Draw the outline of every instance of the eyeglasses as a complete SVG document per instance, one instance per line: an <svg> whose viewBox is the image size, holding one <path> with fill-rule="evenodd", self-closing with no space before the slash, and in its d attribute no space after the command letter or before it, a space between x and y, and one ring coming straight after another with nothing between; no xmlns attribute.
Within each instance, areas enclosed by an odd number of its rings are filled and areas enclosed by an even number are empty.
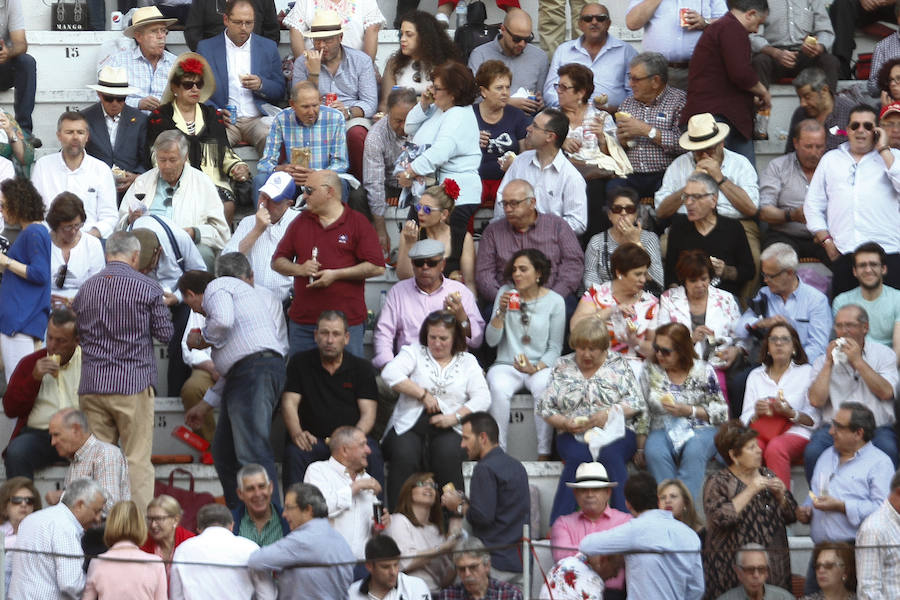
<svg viewBox="0 0 900 600"><path fill-rule="evenodd" d="M776 278L785 272L788 269L783 269L773 274L768 274L764 272L761 272L761 275L762 279L767 280L772 280Z"/></svg>
<svg viewBox="0 0 900 600"><path fill-rule="evenodd" d="M851 322L835 322L834 327L836 330L841 329L857 329L861 324L857 321L853 321Z"/></svg>
<svg viewBox="0 0 900 600"><path fill-rule="evenodd" d="M442 311L435 311L426 316L426 322L430 324L441 322L451 325L455 324L457 322L455 317L453 314Z"/></svg>
<svg viewBox="0 0 900 600"><path fill-rule="evenodd" d="M55 284L58 289L63 289L67 275L68 270L67 263L63 263L60 267L56 275Z"/></svg>
<svg viewBox="0 0 900 600"><path fill-rule="evenodd" d="M849 123L849 129L855 131L861 127L864 127L867 131L871 131L875 128L875 124L869 121L864 122L853 122Z"/></svg>
<svg viewBox="0 0 900 600"><path fill-rule="evenodd" d="M9 498L9 502L15 505L25 504L31 506L35 506L35 498L31 496L13 496Z"/></svg>
<svg viewBox="0 0 900 600"><path fill-rule="evenodd" d="M830 561L828 562L816 562L814 566L815 570L823 569L827 570L831 570L837 567L843 567L844 563L840 562Z"/></svg>
<svg viewBox="0 0 900 600"><path fill-rule="evenodd" d="M428 268L433 268L439 265L443 259L434 258L428 259L421 258L419 259L413 259L412 263L414 267L421 268L427 265Z"/></svg>
<svg viewBox="0 0 900 600"><path fill-rule="evenodd" d="M637 207L633 205L629 204L630 205L614 205L610 207L610 212L617 214L627 213L628 214L635 214L637 211Z"/></svg>
<svg viewBox="0 0 900 600"><path fill-rule="evenodd" d="M149 515L144 518L148 524L159 523L163 522L169 519L173 519L174 517L169 515L161 516L151 516Z"/></svg>
<svg viewBox="0 0 900 600"><path fill-rule="evenodd" d="M255 20L248 20L244 21L238 20L233 20L229 19L229 23L241 28L245 27L249 28L253 28L255 24Z"/></svg>
<svg viewBox="0 0 900 600"><path fill-rule="evenodd" d="M202 79L198 81L181 81L179 85L183 90L188 91L195 87L198 89L202 89L204 85L204 81Z"/></svg>
<svg viewBox="0 0 900 600"><path fill-rule="evenodd" d="M308 195L306 196L312 195L315 190L321 187L331 187L324 184L320 184L320 185L315 187L309 186L301 186L301 189L304 195Z"/></svg>
<svg viewBox="0 0 900 600"><path fill-rule="evenodd" d="M533 197L528 197L518 200L501 200L500 203L502 208L509 208L513 209L517 207L523 203L529 200L533 199Z"/></svg>
<svg viewBox="0 0 900 600"><path fill-rule="evenodd" d="M564 84L558 83L554 83L553 85L554 89L558 92L560 91L565 92L575 89L575 87L573 86L568 86Z"/></svg>
<svg viewBox="0 0 900 600"><path fill-rule="evenodd" d="M609 15L603 14L597 15L585 15L581 16L581 21L585 23L589 23L593 21L600 23L606 22L610 18Z"/></svg>
<svg viewBox="0 0 900 600"><path fill-rule="evenodd" d="M681 197L682 201L686 203L689 201L691 202L698 201L704 198L713 196L713 194L708 193L698 194L694 194L682 193Z"/></svg>
<svg viewBox="0 0 900 600"><path fill-rule="evenodd" d="M832 426L836 429L847 431L854 431L860 428L854 426L850 424L842 424L835 420L832 421Z"/></svg>
<svg viewBox="0 0 900 600"><path fill-rule="evenodd" d="M425 481L418 481L415 483L415 487L428 487L437 490L438 486L434 481L429 480Z"/></svg>
<svg viewBox="0 0 900 600"><path fill-rule="evenodd" d="M124 103L127 98L120 96L114 96L106 94L101 94L102 99L106 102L113 103L113 102L118 103Z"/></svg>
<svg viewBox="0 0 900 600"><path fill-rule="evenodd" d="M422 212L426 215L430 215L434 211L439 209L425 205L421 204L416 204L414 209L418 212Z"/></svg>
<svg viewBox="0 0 900 600"><path fill-rule="evenodd" d="M785 344L789 344L792 342L792 338L789 336L769 336L769 342L778 345Z"/></svg>
<svg viewBox="0 0 900 600"><path fill-rule="evenodd" d="M299 505L295 504L284 504L283 508L286 510L290 510L299 509Z"/></svg>
<svg viewBox="0 0 900 600"><path fill-rule="evenodd" d="M890 78L888 82L890 84L900 84L900 78Z"/></svg>
<svg viewBox="0 0 900 600"><path fill-rule="evenodd" d="M654 351L654 352L667 356L671 355L675 350L671 348L661 347L655 343L651 345Z"/></svg>
<svg viewBox="0 0 900 600"><path fill-rule="evenodd" d="M173 200L173 196L175 189L170 186L165 189L166 197L164 200L164 207L171 207Z"/></svg>
<svg viewBox="0 0 900 600"><path fill-rule="evenodd" d="M765 574L769 572L769 566L746 566L742 565L739 567L745 574Z"/></svg>
<svg viewBox="0 0 900 600"><path fill-rule="evenodd" d="M64 232L73 233L83 228L85 222L79 222L81 223L68 225L58 227L59 230Z"/></svg>
<svg viewBox="0 0 900 600"><path fill-rule="evenodd" d="M531 43L534 39L534 35L530 34L527 36L519 36L507 33L512 43L517 44L522 43L520 42Z"/></svg>
<svg viewBox="0 0 900 600"><path fill-rule="evenodd" d="M638 77L631 74L629 74L628 77L629 81L634 82L639 82L650 78L654 76L652 75L647 75L642 77Z"/></svg>

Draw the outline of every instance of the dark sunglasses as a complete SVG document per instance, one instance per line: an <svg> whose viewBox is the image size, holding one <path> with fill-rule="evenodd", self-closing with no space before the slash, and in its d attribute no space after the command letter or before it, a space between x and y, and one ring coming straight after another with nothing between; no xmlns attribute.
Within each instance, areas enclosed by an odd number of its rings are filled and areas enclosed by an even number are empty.
<svg viewBox="0 0 900 600"><path fill-rule="evenodd" d="M420 204L416 204L414 208L418 212L424 212L425 215L430 215L434 211L438 210L437 208L433 208L429 206Z"/></svg>
<svg viewBox="0 0 900 600"><path fill-rule="evenodd" d="M198 89L202 89L204 85L204 81L202 79L198 81L181 81L179 85L182 89L186 91L190 90L195 87Z"/></svg>
<svg viewBox="0 0 900 600"><path fill-rule="evenodd" d="M614 205L610 207L610 212L617 214L627 213L628 214L635 214L637 210L637 207L633 205Z"/></svg>
<svg viewBox="0 0 900 600"><path fill-rule="evenodd" d="M172 207L173 197L174 191L175 191L173 187L167 187L165 191L167 196L164 200L164 207Z"/></svg>
<svg viewBox="0 0 900 600"><path fill-rule="evenodd" d="M63 263L60 267L56 275L55 284L58 289L62 289L65 283L66 278L68 270L67 263Z"/></svg>
<svg viewBox="0 0 900 600"><path fill-rule="evenodd" d="M106 94L101 94L102 99L107 102L111 102L124 103L127 98L120 96L114 96Z"/></svg>
<svg viewBox="0 0 900 600"><path fill-rule="evenodd" d="M12 504L17 505L24 503L30 506L34 506L35 502L35 497L16 496L12 496L9 500Z"/></svg>
<svg viewBox="0 0 900 600"><path fill-rule="evenodd" d="M527 43L531 43L534 39L533 33L527 36L520 36L508 34L512 43L517 44L523 42Z"/></svg>
<svg viewBox="0 0 900 600"><path fill-rule="evenodd" d="M875 124L867 121L868 122L851 122L849 125L849 129L854 131L858 129L862 126L868 131L872 131L875 127Z"/></svg>
<svg viewBox="0 0 900 600"><path fill-rule="evenodd" d="M440 264L443 259L434 258L426 259L423 258L419 259L413 259L412 264L416 267L421 268L427 265L429 268L433 268Z"/></svg>
<svg viewBox="0 0 900 600"><path fill-rule="evenodd" d="M442 311L435 311L426 316L426 322L430 324L441 322L450 325L456 324L456 318L453 314Z"/></svg>
<svg viewBox="0 0 900 600"><path fill-rule="evenodd" d="M592 21L596 21L602 23L610 19L609 15L603 14L598 15L585 15L581 17L581 21L586 23L590 23Z"/></svg>
<svg viewBox="0 0 900 600"><path fill-rule="evenodd" d="M668 356L670 355L675 351L671 348L661 347L654 343L652 346L654 352L662 354L664 356Z"/></svg>

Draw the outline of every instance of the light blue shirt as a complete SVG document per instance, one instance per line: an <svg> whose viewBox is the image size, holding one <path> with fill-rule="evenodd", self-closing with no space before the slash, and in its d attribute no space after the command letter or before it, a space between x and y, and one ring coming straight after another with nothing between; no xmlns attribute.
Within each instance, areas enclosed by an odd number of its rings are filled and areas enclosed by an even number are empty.
<svg viewBox="0 0 900 600"><path fill-rule="evenodd" d="M772 293L768 286L761 287L754 300L764 297L768 300L767 315L756 315L749 307L742 315L735 328L735 335L745 341L750 338L746 326L751 325L761 318L783 315L797 331L802 346L810 362L823 355L827 347L832 326L832 317L827 297L820 291L798 280L798 288L784 300L780 295Z"/></svg>
<svg viewBox="0 0 900 600"><path fill-rule="evenodd" d="M674 518L669 511L653 509L642 513L630 521L612 529L587 535L579 545L579 551L588 555L603 555L636 552L625 556L625 561L628 597L632 600L700 600L705 589L701 556L701 543L696 533L687 526Z"/></svg>
<svg viewBox="0 0 900 600"><path fill-rule="evenodd" d="M669 62L684 62L690 60L697 42L702 34L702 30L689 30L680 26L680 9L693 9L707 19L717 19L726 13L728 9L724 0L662 0L645 26L642 41L642 51L647 52L657 52L665 56ZM628 7L629 12L644 0L630 0Z"/></svg>
<svg viewBox="0 0 900 600"><path fill-rule="evenodd" d="M171 185L160 177L159 181L163 185L156 185L154 196L149 209L150 214L165 218L171 220L173 215L173 197L180 184L180 179L175 185ZM167 206L165 202L168 197L169 201ZM167 192L170 188L172 193Z"/></svg>
<svg viewBox="0 0 900 600"><path fill-rule="evenodd" d="M543 98L546 105L552 107L559 107L558 95L553 85L559 81L557 72L560 66L572 63L582 64L594 72L594 96L607 93L609 106L617 108L631 91L628 76L630 62L637 52L632 46L610 35L594 59L582 45L583 36L563 43L556 50L551 61L543 93Z"/></svg>
<svg viewBox="0 0 900 600"><path fill-rule="evenodd" d="M887 285L883 285L881 294L873 301L864 300L860 286L840 294L835 298L832 305L833 315L841 308L850 304L856 304L865 309L869 318L869 330L865 339L893 348L893 331L896 323L900 322L900 291Z"/></svg>
<svg viewBox="0 0 900 600"><path fill-rule="evenodd" d="M318 87L320 94L335 93L338 100L348 109L355 106L362 110L366 118L371 118L375 112L378 101L378 89L374 67L371 58L364 52L342 45L343 57L336 72L332 74L328 68L323 65L318 78ZM294 62L293 81L306 81L309 77L305 60L298 60Z"/></svg>
<svg viewBox="0 0 900 600"><path fill-rule="evenodd" d="M869 441L847 462L840 464L838 453L833 446L826 449L817 461L810 484L811 491L817 495L826 495L844 501L846 513L813 509L810 531L813 542L818 543L825 541L855 541L857 530L863 521L881 505L890 491L889 483L894 473L892 460ZM804 505L811 506L813 502L808 498Z"/></svg>

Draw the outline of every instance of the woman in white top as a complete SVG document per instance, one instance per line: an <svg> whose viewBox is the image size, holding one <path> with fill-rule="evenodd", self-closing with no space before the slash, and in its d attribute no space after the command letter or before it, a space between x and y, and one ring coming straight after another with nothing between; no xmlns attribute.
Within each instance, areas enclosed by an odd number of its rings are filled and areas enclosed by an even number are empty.
<svg viewBox="0 0 900 600"><path fill-rule="evenodd" d="M375 60L378 43L378 35L381 28L386 24L386 19L380 10L376 0L298 0L283 20L283 24L290 27L290 37L292 53L295 59L301 56L306 49L313 50L312 39L305 39L302 33L310 31L310 26L317 12L327 10L336 12L343 18L343 37L340 43L350 48L364 51Z"/></svg>
<svg viewBox="0 0 900 600"><path fill-rule="evenodd" d="M50 230L51 246L51 302L56 305L68 305L77 293L82 283L105 267L104 251L100 240L92 235L83 233L82 228L86 218L83 202L72 192L61 192L53 201L45 218Z"/></svg>
<svg viewBox="0 0 900 600"><path fill-rule="evenodd" d="M436 310L427 316L420 330L419 342L404 346L395 358L384 367L382 374L384 380L399 396L382 441L384 456L390 463L387 480L388 506L396 507L401 486L412 473L428 470L435 473L435 479L440 487L452 482L458 489L463 489L461 435L460 420L468 413L487 410L490 404L490 393L480 366L474 356L466 352L466 338L461 326L453 314Z"/></svg>
<svg viewBox="0 0 900 600"><path fill-rule="evenodd" d="M786 323L771 327L762 343L761 358L762 365L750 372L746 384L743 410L740 418L743 423L757 429L761 433L756 439L763 451L763 463L791 489L791 463L802 457L813 430L820 419L819 411L810 405L807 393L811 379L812 370L796 330ZM761 420L769 421L763 428Z"/></svg>

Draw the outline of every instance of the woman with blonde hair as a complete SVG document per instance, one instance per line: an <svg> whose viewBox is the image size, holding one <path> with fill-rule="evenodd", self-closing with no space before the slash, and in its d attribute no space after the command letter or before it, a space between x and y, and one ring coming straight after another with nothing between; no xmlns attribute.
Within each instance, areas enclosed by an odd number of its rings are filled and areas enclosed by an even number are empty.
<svg viewBox="0 0 900 600"><path fill-rule="evenodd" d="M657 487L657 492L660 510L667 510L673 513L674 518L689 526L693 530L699 533L703 526L702 520L696 510L693 498L686 485L679 479L664 479Z"/></svg>
<svg viewBox="0 0 900 600"><path fill-rule="evenodd" d="M168 580L171 569L171 560L175 550L183 541L196 535L180 525L183 511L177 500L171 496L163 494L154 498L148 505L146 515L147 532L146 541L141 544L141 551L157 555L165 561L166 576Z"/></svg>

